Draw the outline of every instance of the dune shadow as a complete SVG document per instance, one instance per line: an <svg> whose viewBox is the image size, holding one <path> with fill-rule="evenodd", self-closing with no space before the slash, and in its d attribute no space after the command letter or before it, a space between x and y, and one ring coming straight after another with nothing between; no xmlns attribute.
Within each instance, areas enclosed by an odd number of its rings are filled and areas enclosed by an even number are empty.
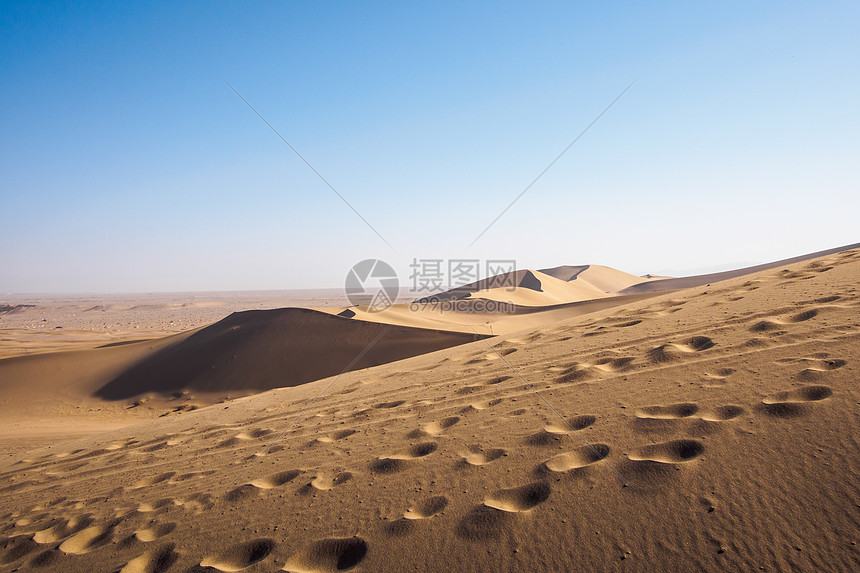
<svg viewBox="0 0 860 573"><path fill-rule="evenodd" d="M177 335L175 342L155 352L121 373L94 393L97 397L108 400L122 400L146 393L168 394L182 390L205 392L258 392L280 387L291 387L338 374L347 369L358 370L470 342L483 337L478 335L364 322L307 309L286 308L238 312L189 335ZM380 334L379 339L356 361L356 355Z"/></svg>

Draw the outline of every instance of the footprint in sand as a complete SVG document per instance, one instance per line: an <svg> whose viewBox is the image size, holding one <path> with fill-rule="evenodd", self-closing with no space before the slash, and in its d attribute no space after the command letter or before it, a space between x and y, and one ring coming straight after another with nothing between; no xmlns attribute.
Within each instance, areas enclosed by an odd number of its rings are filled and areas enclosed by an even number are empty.
<svg viewBox="0 0 860 573"><path fill-rule="evenodd" d="M606 444L597 443L583 446L574 450L556 455L542 463L539 467L539 471L564 472L568 472L590 466L606 458L610 452L610 447Z"/></svg>
<svg viewBox="0 0 860 573"><path fill-rule="evenodd" d="M167 522L163 523L154 523L148 527L136 531L134 535L138 540L146 543L151 542L172 532L175 528L176 524L172 522Z"/></svg>
<svg viewBox="0 0 860 573"><path fill-rule="evenodd" d="M190 511L196 514L200 514L214 507L214 503L212 495L207 493L198 492L179 499L174 500L174 503L179 506L182 506L184 510Z"/></svg>
<svg viewBox="0 0 860 573"><path fill-rule="evenodd" d="M356 430L352 429L346 429L335 432L329 436L322 437L317 439L318 442L326 443L330 443L336 441L344 439L354 434L355 434Z"/></svg>
<svg viewBox="0 0 860 573"><path fill-rule="evenodd" d="M175 474L175 472L166 472L147 478L145 478L135 483L130 489L139 489L152 486L166 481L173 477Z"/></svg>
<svg viewBox="0 0 860 573"><path fill-rule="evenodd" d="M405 469L408 460L412 460L426 456L434 452L438 447L438 443L430 441L416 444L402 451L387 457L378 458L370 463L369 468L371 472L381 474L390 474L398 472Z"/></svg>
<svg viewBox="0 0 860 573"><path fill-rule="evenodd" d="M579 431L589 427L596 422L596 417L592 415L579 415L574 417L567 421L568 427L573 431Z"/></svg>
<svg viewBox="0 0 860 573"><path fill-rule="evenodd" d="M718 387L727 383L727 378L736 372L734 368L720 368L712 373L707 373L702 376L703 381L705 382L704 387Z"/></svg>
<svg viewBox="0 0 860 573"><path fill-rule="evenodd" d="M170 483L178 483L186 481L191 479L200 478L206 477L215 473L215 470L206 470L204 471L190 472L171 478Z"/></svg>
<svg viewBox="0 0 860 573"><path fill-rule="evenodd" d="M88 515L76 516L56 524L50 527L36 532L33 537L36 542L42 544L54 543L65 539L89 526L93 521L92 515Z"/></svg>
<svg viewBox="0 0 860 573"><path fill-rule="evenodd" d="M394 408L401 405L405 403L405 400L394 400L396 401L391 401L379 403L373 406L374 409L389 409Z"/></svg>
<svg viewBox="0 0 860 573"><path fill-rule="evenodd" d="M804 322L813 318L817 316L819 312L817 309L810 309L790 316L787 320L793 323Z"/></svg>
<svg viewBox="0 0 860 573"><path fill-rule="evenodd" d="M372 473L379 474L392 474L404 470L407 463L400 459L384 458L378 458L369 464L369 468Z"/></svg>
<svg viewBox="0 0 860 573"><path fill-rule="evenodd" d="M591 365L584 363L574 363L563 370L560 375L554 380L558 383L573 383L584 382L592 379L595 377L594 373L591 369Z"/></svg>
<svg viewBox="0 0 860 573"><path fill-rule="evenodd" d="M272 489L286 484L290 482L300 475L302 471L293 469L276 473L266 477L251 481L248 485L261 489Z"/></svg>
<svg viewBox="0 0 860 573"><path fill-rule="evenodd" d="M448 498L444 496L434 496L412 505L404 514L404 518L412 520L426 519L434 516L444 511L448 504Z"/></svg>
<svg viewBox="0 0 860 573"><path fill-rule="evenodd" d="M749 330L753 332L777 334L783 333L785 327L792 323L804 322L816 317L820 312L816 309L811 309L793 314L782 320L772 317L759 321L750 326Z"/></svg>
<svg viewBox="0 0 860 573"><path fill-rule="evenodd" d="M367 541L359 537L350 538L330 538L317 541L291 556L282 569L294 573L325 573L350 570L357 566L366 556L368 549Z"/></svg>
<svg viewBox="0 0 860 573"><path fill-rule="evenodd" d="M111 453L111 450L104 448L99 448L101 449L96 449L80 455L75 459L80 460L95 458L103 456L107 454Z"/></svg>
<svg viewBox="0 0 860 573"><path fill-rule="evenodd" d="M741 347L746 348L762 348L770 346L770 343L766 340L759 337L754 337L741 344Z"/></svg>
<svg viewBox="0 0 860 573"><path fill-rule="evenodd" d="M666 464L673 464L689 462L699 457L704 451L704 446L700 441L689 439L680 439L646 446L638 448L630 452L628 456L629 459L636 462L652 462Z"/></svg>
<svg viewBox="0 0 860 573"><path fill-rule="evenodd" d="M260 489L250 483L246 483L236 487L224 494L223 499L229 503L233 503L256 496L260 493Z"/></svg>
<svg viewBox="0 0 860 573"><path fill-rule="evenodd" d="M175 544L170 543L159 547L146 552L134 559L128 562L120 571L120 573L162 573L166 571L175 563L179 556L174 550Z"/></svg>
<svg viewBox="0 0 860 573"><path fill-rule="evenodd" d="M258 538L232 546L217 554L206 557L200 563L200 567L210 567L220 571L239 571L263 560L271 553L276 544L271 538Z"/></svg>
<svg viewBox="0 0 860 573"><path fill-rule="evenodd" d="M58 464L49 469L44 471L44 474L48 476L62 476L84 467L88 465L87 462L71 462L63 464ZM22 482L2 489L0 491L12 491L21 487L37 483L37 482L31 480L26 482Z"/></svg>
<svg viewBox="0 0 860 573"><path fill-rule="evenodd" d="M57 453L54 457L61 459L74 455L75 455L84 451L86 451L83 449L77 449L67 452L61 452Z"/></svg>
<svg viewBox="0 0 860 573"><path fill-rule="evenodd" d="M351 480L353 476L352 472L344 471L338 472L323 472L318 474L307 484L303 488L307 493L311 488L322 491L328 491Z"/></svg>
<svg viewBox="0 0 860 573"><path fill-rule="evenodd" d="M732 420L744 414L745 410L743 407L735 405L726 405L724 406L720 406L708 411L704 412L700 415L701 419L707 422L722 422Z"/></svg>
<svg viewBox="0 0 860 573"><path fill-rule="evenodd" d="M231 447L240 444L249 442L266 436L272 433L274 431L266 429L251 429L239 433L233 437L223 441L216 445L219 447Z"/></svg>
<svg viewBox="0 0 860 573"><path fill-rule="evenodd" d="M389 536L398 537L406 535L413 532L416 528L415 523L416 521L430 518L441 513L448 506L448 499L443 496L434 496L412 505L404 514L400 519L387 523L384 527L385 531Z"/></svg>
<svg viewBox="0 0 860 573"><path fill-rule="evenodd" d="M463 463L474 466L479 466L488 464L499 459L507 454L506 450L499 448L493 448L483 449L479 446L475 445L470 447L468 451L461 453Z"/></svg>
<svg viewBox="0 0 860 573"><path fill-rule="evenodd" d="M829 372L844 367L847 361L839 359L830 359L810 357L801 359L793 362L804 364L809 364L809 366L801 370L796 376L799 381L810 382L818 380L822 378Z"/></svg>
<svg viewBox="0 0 860 573"><path fill-rule="evenodd" d="M414 439L416 438L431 437L439 436L446 430L459 422L460 418L456 416L451 416L442 419L436 422L432 422L424 426L423 428L411 431L406 437Z"/></svg>
<svg viewBox="0 0 860 573"><path fill-rule="evenodd" d="M168 440L160 440L153 444L141 448L142 451L147 452L153 452L161 450L170 446Z"/></svg>
<svg viewBox="0 0 860 573"><path fill-rule="evenodd" d="M460 413L464 414L484 410L490 408L499 404L503 401L501 398L487 401L474 402L466 406L460 410Z"/></svg>
<svg viewBox="0 0 860 573"><path fill-rule="evenodd" d="M475 392L483 388L483 384L471 384L473 385L468 385L458 388L455 393L459 395L470 394Z"/></svg>
<svg viewBox="0 0 860 573"><path fill-rule="evenodd" d="M540 480L523 486L499 490L485 499L483 504L488 507L502 511L513 513L528 511L544 502L549 498L551 491L549 484Z"/></svg>
<svg viewBox="0 0 860 573"><path fill-rule="evenodd" d="M28 532L49 528L56 524L63 522L63 519L55 517L45 511L44 513L31 514L16 520L12 525L7 524L7 528L19 528ZM12 515L6 515L3 519L9 519ZM36 510L34 507L31 511Z"/></svg>
<svg viewBox="0 0 860 573"><path fill-rule="evenodd" d="M825 385L808 385L792 390L775 393L764 398L759 407L763 412L771 416L788 418L801 416L807 412L807 404L824 400L832 396L832 389Z"/></svg>
<svg viewBox="0 0 860 573"><path fill-rule="evenodd" d="M595 361L595 367L606 372L615 372L628 370L634 359L633 357L619 357L617 358L602 358Z"/></svg>
<svg viewBox="0 0 860 573"><path fill-rule="evenodd" d="M601 335L607 333L605 326L599 326L594 330L582 333L582 337L589 337Z"/></svg>
<svg viewBox="0 0 860 573"><path fill-rule="evenodd" d="M426 456L437 450L438 444L432 441L422 442L411 446L405 450L389 457L389 459L406 460L410 460Z"/></svg>
<svg viewBox="0 0 860 573"><path fill-rule="evenodd" d="M687 418L691 417L698 413L699 407L693 403L678 403L664 406L650 406L639 408L635 411L635 417L644 420L669 420Z"/></svg>
<svg viewBox="0 0 860 573"><path fill-rule="evenodd" d="M774 320L762 320L755 323L751 326L749 328L750 331L759 333L772 332L777 331L781 329L783 325L781 323Z"/></svg>
<svg viewBox="0 0 860 573"><path fill-rule="evenodd" d="M564 437L573 432L582 430L589 427L595 423L597 417L590 415L579 415L565 422L556 424L549 424L539 431L526 437L524 442L528 445L541 447L545 446L549 446L560 442Z"/></svg>
<svg viewBox="0 0 860 573"><path fill-rule="evenodd" d="M560 442L570 431L560 425L552 424L546 426L538 432L529 435L525 438L524 443L531 446L540 447L550 446Z"/></svg>
<svg viewBox="0 0 860 573"><path fill-rule="evenodd" d="M82 530L59 545L59 550L67 554L82 554L87 553L104 545L112 541L115 524L112 523L107 525L94 525Z"/></svg>
<svg viewBox="0 0 860 573"><path fill-rule="evenodd" d="M673 361L679 359L686 354L701 352L713 348L716 344L711 338L704 336L694 336L679 344L675 343L667 343L654 348L648 351L647 356L648 360L653 363L663 363Z"/></svg>
<svg viewBox="0 0 860 573"><path fill-rule="evenodd" d="M551 492L550 486L545 482L534 482L523 486L500 490L485 499L484 503L477 506L467 513L459 522L455 532L458 537L470 541L481 541L492 540L500 538L503 532L512 525L517 514L523 512L530 511L548 499Z"/></svg>
<svg viewBox="0 0 860 573"><path fill-rule="evenodd" d="M815 299L815 301L814 302L823 304L833 302L842 298L841 296L837 295L830 295L832 296L828 296Z"/></svg>
<svg viewBox="0 0 860 573"><path fill-rule="evenodd" d="M647 359L653 363L663 363L677 360L681 355L681 351L675 344L664 344L651 349L647 353Z"/></svg>

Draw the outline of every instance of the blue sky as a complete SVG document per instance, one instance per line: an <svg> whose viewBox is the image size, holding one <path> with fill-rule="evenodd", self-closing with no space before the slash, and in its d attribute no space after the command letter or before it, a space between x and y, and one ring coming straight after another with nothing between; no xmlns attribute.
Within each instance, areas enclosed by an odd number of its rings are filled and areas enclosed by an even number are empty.
<svg viewBox="0 0 860 573"><path fill-rule="evenodd" d="M369 257L385 258L405 274L415 258L515 258L521 268L590 263L610 265L636 274L689 271L773 260L858 241L860 126L860 9L855 2L586 3L468 3L337 2L76 4L4 2L0 8L0 218L0 292L123 292L336 287L354 262ZM469 250L470 241L634 79L635 85ZM228 80L395 248L390 250L224 83Z"/></svg>

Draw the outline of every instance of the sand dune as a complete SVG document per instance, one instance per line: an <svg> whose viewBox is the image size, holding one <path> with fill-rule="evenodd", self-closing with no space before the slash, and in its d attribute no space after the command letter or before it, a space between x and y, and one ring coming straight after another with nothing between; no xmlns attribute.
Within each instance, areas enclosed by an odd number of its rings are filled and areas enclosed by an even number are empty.
<svg viewBox="0 0 860 573"><path fill-rule="evenodd" d="M567 282L573 282L586 284L603 293L616 293L633 285L647 283L654 279L636 276L613 268L599 265L586 265L582 266L563 266L550 269L543 269L539 272Z"/></svg>
<svg viewBox="0 0 860 573"><path fill-rule="evenodd" d="M575 278L571 281L562 281L538 271L525 270L516 288L500 287L476 290L470 293L469 298L499 301L509 301L520 306L526 306L537 307L589 300L606 297L611 295L588 283Z"/></svg>
<svg viewBox="0 0 860 573"><path fill-rule="evenodd" d="M211 393L260 391L278 387L294 386L350 370L366 368L476 340L476 335L376 324L346 319L307 309L280 309L268 311L250 311L235 313L224 319L156 352L98 389L95 395L110 400L124 399L149 392L165 393L188 390ZM356 356L365 348L365 352L356 360Z"/></svg>
<svg viewBox="0 0 860 573"><path fill-rule="evenodd" d="M200 397L233 395L295 385L337 374L346 369L360 369L476 340L476 335L353 321L306 309L282 309L269 311L250 311L235 313L211 326L153 341L133 342L80 352L28 356L0 361L0 376L4 381L5 413L17 411L25 395L28 406L57 402L57 388L72 401L93 397L109 400L124 400L149 393L172 394L192 391ZM377 337L378 341L353 363L360 350Z"/></svg>
<svg viewBox="0 0 860 573"><path fill-rule="evenodd" d="M461 333L348 320L309 309L238 312L207 327L148 341L107 344L96 349L32 355L0 360L0 445L0 453L6 455L55 442L61 435L69 438L99 433L155 417L181 413L240 396L277 387L293 386L351 370L365 368L469 342L481 337L473 332ZM360 350L379 335L377 342L353 363Z"/></svg>
<svg viewBox="0 0 860 573"><path fill-rule="evenodd" d="M454 288L450 290L419 299L419 302L479 299L510 302L519 306L535 307L555 305L609 297L630 286L649 282L650 280L607 267L594 265L562 266L548 269L536 270L523 269Z"/></svg>
<svg viewBox="0 0 860 573"><path fill-rule="evenodd" d="M705 286L644 299L554 323L346 374L328 389L331 378L267 392L35 451L0 465L0 566L15 570L110 571L354 571L769 570L844 571L855 569L860 557L855 541L860 528L858 474L857 376L860 251L850 251ZM135 344L101 351L131 352Z"/></svg>
<svg viewBox="0 0 860 573"><path fill-rule="evenodd" d="M840 247L816 252L764 264L727 271L677 278L661 278L641 282L619 289L618 293L627 294L662 291L691 288L730 279L813 259L849 250L860 248L860 242Z"/></svg>

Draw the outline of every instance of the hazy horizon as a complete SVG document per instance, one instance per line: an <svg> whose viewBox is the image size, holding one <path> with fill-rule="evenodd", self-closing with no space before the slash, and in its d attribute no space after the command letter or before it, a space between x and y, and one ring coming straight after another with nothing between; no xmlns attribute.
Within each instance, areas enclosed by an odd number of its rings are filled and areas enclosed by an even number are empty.
<svg viewBox="0 0 860 573"><path fill-rule="evenodd" d="M327 286L295 288L249 289L216 290L214 289L196 290L107 291L65 291L0 292L0 296L10 297L43 296L105 296L142 295L146 296L169 295L228 295L235 294L307 292L332 294L344 296L344 284L337 286ZM644 278L648 275L671 277L680 277L701 275L745 268L775 262L775 261L748 261L711 265L688 269L665 269L644 273L630 273ZM398 271L398 277L401 283L400 288L402 298L407 293L411 292L407 274ZM447 290L462 285L462 283L446 283L434 292ZM540 270L537 266L527 265L518 269ZM540 267L544 269L567 265L580 266L576 263L565 263L551 267ZM810 254L805 252L796 256ZM624 269L616 269L626 272ZM480 278L486 278L483 274Z"/></svg>

